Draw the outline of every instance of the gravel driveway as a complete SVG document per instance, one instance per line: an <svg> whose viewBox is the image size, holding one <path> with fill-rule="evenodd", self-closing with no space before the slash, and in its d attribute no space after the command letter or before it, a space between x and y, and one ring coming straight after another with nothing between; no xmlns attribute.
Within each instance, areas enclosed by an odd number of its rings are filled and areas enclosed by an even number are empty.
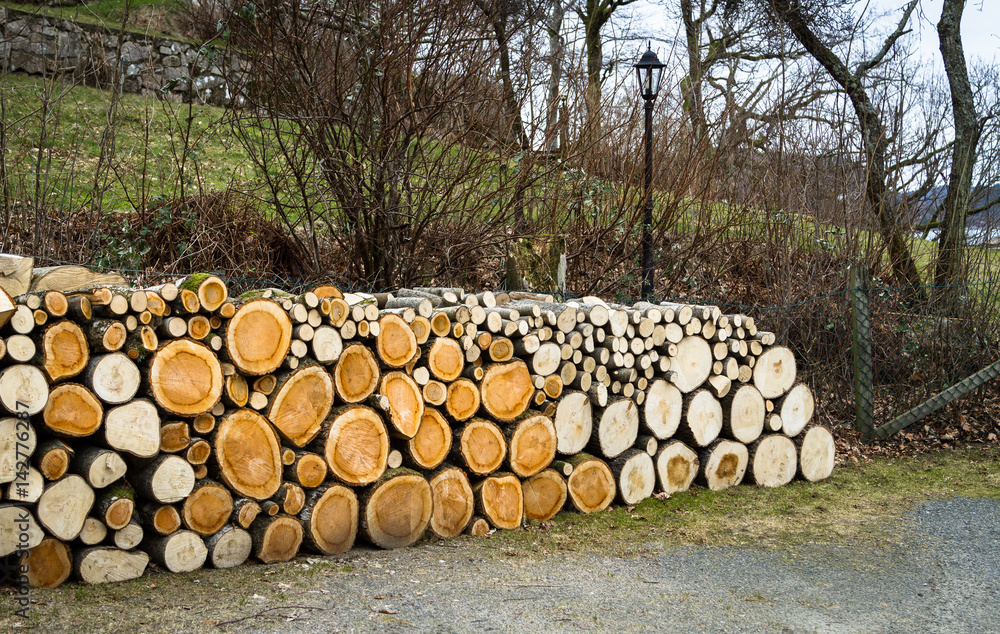
<svg viewBox="0 0 1000 634"><path fill-rule="evenodd" d="M624 558L574 553L540 554L528 557L485 555L476 545L434 543L401 551L362 551L346 560L355 570L317 578L307 591L249 602L239 611L253 618L218 625L220 629L235 631L578 631L682 631L987 632L1000 630L1000 500L955 498L921 505L895 527L906 535L903 540L881 541L874 530L870 539L849 544L784 546L779 549L653 547L641 557Z"/></svg>

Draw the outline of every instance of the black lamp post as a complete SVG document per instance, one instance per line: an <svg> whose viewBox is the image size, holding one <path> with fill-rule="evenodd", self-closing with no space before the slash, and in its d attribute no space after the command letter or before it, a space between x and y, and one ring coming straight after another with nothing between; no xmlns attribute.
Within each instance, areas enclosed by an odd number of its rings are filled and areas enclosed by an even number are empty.
<svg viewBox="0 0 1000 634"><path fill-rule="evenodd" d="M644 210L642 241L642 285L641 294L644 299L648 299L652 294L653 289L652 220L653 205L651 188L652 176L652 117L653 103L659 91L662 74L665 66L651 49L651 43L634 67L638 78L640 94L644 101L645 119L645 165Z"/></svg>

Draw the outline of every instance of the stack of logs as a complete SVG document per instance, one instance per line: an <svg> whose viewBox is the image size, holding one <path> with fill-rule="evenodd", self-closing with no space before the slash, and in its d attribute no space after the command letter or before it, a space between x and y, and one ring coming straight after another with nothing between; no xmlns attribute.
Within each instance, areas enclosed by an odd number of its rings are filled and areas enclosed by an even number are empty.
<svg viewBox="0 0 1000 634"><path fill-rule="evenodd" d="M429 530L440 539L519 527L525 518L546 521L566 506L585 513L687 489L695 481L716 490L742 482L778 487L798 476L811 482L830 476L834 462L833 438L811 421L814 403L809 388L797 382L794 355L745 315L723 315L717 307L642 303L622 307L590 297L564 303L531 293L468 293L452 288L403 289L393 294L346 294L326 285L295 296L269 288L232 299L220 278L202 274L147 289L104 287L0 297L0 404L10 415L0 421L0 557L20 556L32 584L54 588L73 574L85 582L119 581L142 575L150 559L171 572L238 565L252 556L264 563L289 560L302 549L321 554L344 553L358 536L384 549L410 546Z"/></svg>

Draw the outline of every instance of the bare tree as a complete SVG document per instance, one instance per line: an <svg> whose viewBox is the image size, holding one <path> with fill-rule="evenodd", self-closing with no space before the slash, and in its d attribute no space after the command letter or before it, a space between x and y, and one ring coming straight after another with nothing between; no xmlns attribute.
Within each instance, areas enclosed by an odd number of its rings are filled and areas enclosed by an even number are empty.
<svg viewBox="0 0 1000 634"><path fill-rule="evenodd" d="M512 120L506 90L495 83L491 71L497 61L489 25L483 25L481 10L465 0L443 2L396 0L375 4L362 0L331 4L272 0L235 7L230 17L231 45L245 65L232 79L244 103L230 112L234 129L265 182L265 197L291 233L311 255L313 270L320 272L332 268L325 254L334 252L350 276L378 289L435 277L444 268L473 270L485 264L475 260L484 250L508 241L518 190L527 187L525 172L508 169Z"/></svg>
<svg viewBox="0 0 1000 634"><path fill-rule="evenodd" d="M950 286L963 279L967 214L970 206L972 183L980 135L982 130L969 78L961 36L961 21L966 0L945 0L937 27L940 40L940 49L950 88L955 134L947 191L943 206L944 217L939 238L939 250L934 282L940 287ZM954 298L954 292L945 294Z"/></svg>
<svg viewBox="0 0 1000 634"><path fill-rule="evenodd" d="M583 145L594 149L602 136L602 89L607 73L605 66L602 31L613 15L620 7L632 4L636 0L585 0L574 8L583 25L586 62L586 75L587 79L585 100L586 110L586 122L584 126Z"/></svg>
<svg viewBox="0 0 1000 634"><path fill-rule="evenodd" d="M887 247L892 272L899 283L915 288L921 285L920 275L901 229L895 203L890 193L888 185L887 155L888 139L883 118L870 97L866 84L872 71L883 64L898 40L908 32L907 24L919 0L910 0L904 8L897 26L883 41L874 55L850 67L820 37L817 30L819 18L831 10L821 2L813 4L794 0L770 0L772 9L806 50L821 64L849 98L858 122L866 161L866 201L877 221L880 234Z"/></svg>

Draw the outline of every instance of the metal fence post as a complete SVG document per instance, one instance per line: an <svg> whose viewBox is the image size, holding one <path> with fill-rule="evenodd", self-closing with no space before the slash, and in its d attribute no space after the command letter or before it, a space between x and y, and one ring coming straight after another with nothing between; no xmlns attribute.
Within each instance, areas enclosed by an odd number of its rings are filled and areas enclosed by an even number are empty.
<svg viewBox="0 0 1000 634"><path fill-rule="evenodd" d="M862 439L866 442L872 439L875 431L871 323L868 289L868 273L866 265L860 264L849 267L849 297L851 306L852 328L852 369L856 417L855 428L862 433Z"/></svg>

